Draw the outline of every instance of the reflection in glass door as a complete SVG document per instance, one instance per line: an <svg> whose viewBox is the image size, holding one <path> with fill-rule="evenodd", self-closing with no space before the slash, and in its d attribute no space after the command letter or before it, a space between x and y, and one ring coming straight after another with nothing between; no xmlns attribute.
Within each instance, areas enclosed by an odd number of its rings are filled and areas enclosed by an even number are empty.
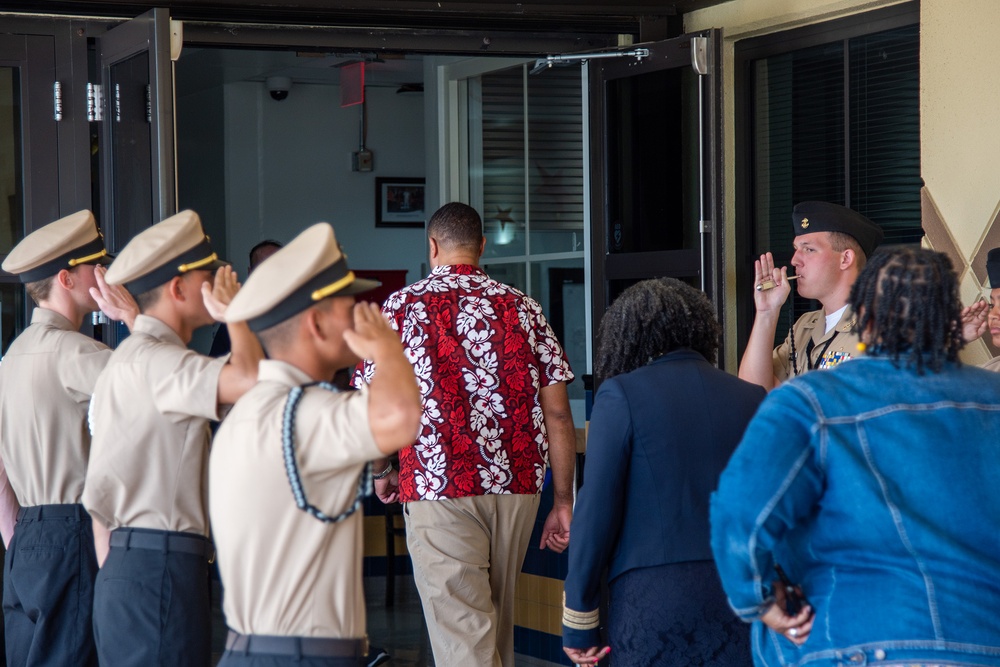
<svg viewBox="0 0 1000 667"><path fill-rule="evenodd" d="M19 239L23 237L23 201L21 188L20 101L19 70L13 67L0 67L0 255L6 256ZM11 339L24 327L24 291L17 280L9 276L3 276L0 286L0 344L5 353Z"/></svg>
<svg viewBox="0 0 1000 667"><path fill-rule="evenodd" d="M0 67L0 254L6 255L21 235L22 207L20 187L21 176L20 116L18 69L10 67Z"/></svg>
<svg viewBox="0 0 1000 667"><path fill-rule="evenodd" d="M722 321L722 242L717 230L721 229L721 165L717 157L718 135L718 35L712 31L643 45L651 54L639 62L628 57L596 61L591 64L591 209L594 213L592 253L593 330L597 331L604 312L623 290L641 280L670 276L704 290L716 306Z"/></svg>
<svg viewBox="0 0 1000 667"><path fill-rule="evenodd" d="M43 35L1 34L0 39L0 261L28 233L56 219L59 215L58 159L57 132L53 106L53 92L55 64L54 37ZM0 272L0 353L6 352L11 341L26 326L31 303L17 277Z"/></svg>
<svg viewBox="0 0 1000 667"><path fill-rule="evenodd" d="M175 163L172 60L180 55L180 24L171 24L168 10L157 7L104 33L98 40L99 61L104 92L103 121L100 125L100 159L102 179L101 204L102 222L110 252L119 252L131 238L154 223L176 212ZM114 346L128 335L127 327L119 323L105 332L105 342Z"/></svg>
<svg viewBox="0 0 1000 667"><path fill-rule="evenodd" d="M678 67L610 80L606 85L607 107L607 203L608 225L606 243L610 266L630 269L633 275L609 275L608 305L625 289L640 280L656 276L672 276L700 288L699 186L698 159L698 75L689 67ZM652 258L656 265L644 270L638 267L634 253L664 253ZM618 261L624 255L625 263Z"/></svg>
<svg viewBox="0 0 1000 667"><path fill-rule="evenodd" d="M98 47L104 98L103 121L100 126L102 178L102 223L109 233L110 251L117 252L137 233L176 211L172 58L179 56L180 39L176 40L176 52L172 49L171 34L180 35L180 24L172 24L167 9L157 8L113 28L99 37Z"/></svg>
<svg viewBox="0 0 1000 667"><path fill-rule="evenodd" d="M111 241L116 253L135 234L157 221L158 210L154 210L151 159L151 141L150 122L147 116L150 108L149 65L149 53L144 51L110 66L109 103L110 160L114 167L111 173L111 190L113 194L108 203L115 223Z"/></svg>
<svg viewBox="0 0 1000 667"><path fill-rule="evenodd" d="M545 70L533 76L523 64L481 74L468 80L469 203L482 212L486 245L482 264L491 277L514 286L536 299L563 345L576 375L589 373L589 359L584 270L585 265L582 76L579 67ZM569 396L582 422L584 399L583 381L568 385Z"/></svg>

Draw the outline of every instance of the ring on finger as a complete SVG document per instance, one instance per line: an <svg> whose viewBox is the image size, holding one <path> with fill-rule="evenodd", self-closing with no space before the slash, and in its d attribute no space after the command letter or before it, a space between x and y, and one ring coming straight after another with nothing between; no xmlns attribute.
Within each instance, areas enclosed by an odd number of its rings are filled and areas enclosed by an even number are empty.
<svg viewBox="0 0 1000 667"><path fill-rule="evenodd" d="M792 637L797 637L798 635L798 628L793 628L789 629L788 634Z"/></svg>

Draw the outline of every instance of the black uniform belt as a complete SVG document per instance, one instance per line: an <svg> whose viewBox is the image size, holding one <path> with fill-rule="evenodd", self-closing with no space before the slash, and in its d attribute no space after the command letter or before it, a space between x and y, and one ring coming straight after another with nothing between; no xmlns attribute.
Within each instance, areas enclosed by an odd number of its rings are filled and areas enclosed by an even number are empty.
<svg viewBox="0 0 1000 667"><path fill-rule="evenodd" d="M226 650L244 654L261 654L303 657L336 657L359 658L368 655L368 643L366 638L354 639L286 636L254 635L243 635L230 630L226 642Z"/></svg>
<svg viewBox="0 0 1000 667"><path fill-rule="evenodd" d="M36 520L66 518L88 518L88 514L85 508L81 504L75 503L73 504L60 504L40 505L20 508L17 513L17 521L28 520Z"/></svg>
<svg viewBox="0 0 1000 667"><path fill-rule="evenodd" d="M110 547L135 548L168 552L179 552L203 556L210 560L214 557L214 549L212 543L206 538L199 535L170 531L122 527L112 531L110 538Z"/></svg>

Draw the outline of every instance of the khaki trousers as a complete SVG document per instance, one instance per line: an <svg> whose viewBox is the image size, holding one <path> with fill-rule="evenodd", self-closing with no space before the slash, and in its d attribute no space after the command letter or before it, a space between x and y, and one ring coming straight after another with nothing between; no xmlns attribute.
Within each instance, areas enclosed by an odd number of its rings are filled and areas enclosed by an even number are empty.
<svg viewBox="0 0 1000 667"><path fill-rule="evenodd" d="M539 503L539 495L488 495L474 497L412 502L405 505L407 544L413 565L415 582L421 598L435 661L440 667L514 667L514 587L523 563Z"/></svg>

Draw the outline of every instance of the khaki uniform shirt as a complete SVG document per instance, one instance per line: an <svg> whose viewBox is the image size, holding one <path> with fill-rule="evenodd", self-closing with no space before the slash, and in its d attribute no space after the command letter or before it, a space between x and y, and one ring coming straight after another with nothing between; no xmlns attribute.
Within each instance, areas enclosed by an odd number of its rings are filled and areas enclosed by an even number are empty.
<svg viewBox="0 0 1000 667"><path fill-rule="evenodd" d="M78 332L64 316L45 308L35 308L30 325L15 339L0 364L0 452L12 487L21 506L79 503L83 492L90 442L86 419L88 405L98 377L112 353L108 347Z"/></svg>
<svg viewBox="0 0 1000 667"><path fill-rule="evenodd" d="M1000 355L983 364L982 367L984 369L996 372L1000 372Z"/></svg>
<svg viewBox="0 0 1000 667"><path fill-rule="evenodd" d="M137 316L132 334L114 351L104 372L99 377L91 404L90 419L93 441L83 500L89 512L112 530L123 526L195 533L208 536L207 495L207 464L210 436L208 420L217 418L218 382L227 358L213 359L187 349L177 334L160 320L144 315Z"/></svg>
<svg viewBox="0 0 1000 667"><path fill-rule="evenodd" d="M225 591L224 610L229 628L243 634L351 638L365 637L366 627L362 574L363 515L360 510L338 523L323 523L296 506L282 453L283 413L291 388L313 382L304 372L284 362L264 359L259 366L259 382L237 402L216 434L210 461L210 509L219 567ZM317 386L304 391L294 419L294 452L307 501L329 516L337 515L352 505L365 463L381 456L368 425L368 391L334 393Z"/></svg>
<svg viewBox="0 0 1000 667"><path fill-rule="evenodd" d="M793 328L796 354L796 368L793 369L790 359L791 351L791 332L784 342L773 351L772 364L775 377L782 382L813 369L826 369L831 368L842 362L859 356L857 346L860 341L859 336L851 331L856 321L854 314L848 307L835 327L827 334L824 309L807 312L796 321Z"/></svg>

